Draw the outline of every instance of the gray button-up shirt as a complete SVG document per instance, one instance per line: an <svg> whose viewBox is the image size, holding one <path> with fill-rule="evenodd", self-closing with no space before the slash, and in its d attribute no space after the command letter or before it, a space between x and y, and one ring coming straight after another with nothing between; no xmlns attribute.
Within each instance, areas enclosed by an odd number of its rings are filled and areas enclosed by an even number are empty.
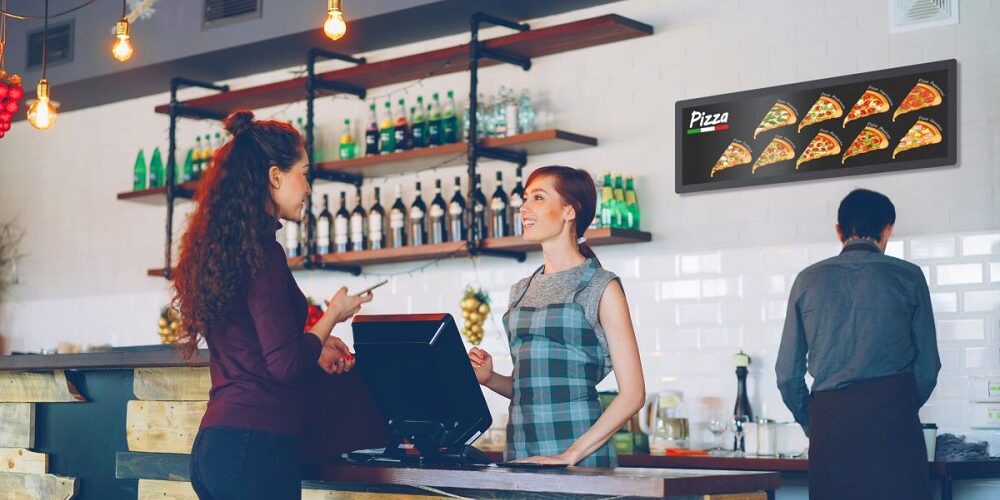
<svg viewBox="0 0 1000 500"><path fill-rule="evenodd" d="M798 274L790 293L784 327L776 364L777 384L786 405L808 434L809 394L804 378L807 369L814 380L812 391L839 389L859 381L913 371L916 379L918 402L923 405L933 391L941 365L937 348L935 325L926 279L918 266L883 254L873 242L866 240L853 240L848 242L841 254L810 266Z"/></svg>

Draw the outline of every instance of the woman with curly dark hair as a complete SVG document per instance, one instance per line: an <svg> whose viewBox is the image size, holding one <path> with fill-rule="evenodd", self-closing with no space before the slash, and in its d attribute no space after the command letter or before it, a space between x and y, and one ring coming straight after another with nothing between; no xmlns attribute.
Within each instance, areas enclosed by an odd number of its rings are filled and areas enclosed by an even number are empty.
<svg viewBox="0 0 1000 500"><path fill-rule="evenodd" d="M212 383L208 405L192 450L190 467L193 486L200 499L288 499L301 497L299 445L306 396L302 391L301 378L318 366L328 373L341 373L351 369L355 361L344 342L331 335L334 325L351 318L372 295L353 296L343 287L332 297L322 318L307 332L303 333L308 303L291 275L282 246L274 239L281 220L299 221L309 192L308 166L301 136L290 125L274 121L255 121L249 110L231 113L223 124L234 137L214 154L214 166L207 171L195 196L196 206L182 241L174 283L173 305L180 311L186 336L183 350L188 358L197 348L200 337L206 341L210 354L209 364Z"/></svg>

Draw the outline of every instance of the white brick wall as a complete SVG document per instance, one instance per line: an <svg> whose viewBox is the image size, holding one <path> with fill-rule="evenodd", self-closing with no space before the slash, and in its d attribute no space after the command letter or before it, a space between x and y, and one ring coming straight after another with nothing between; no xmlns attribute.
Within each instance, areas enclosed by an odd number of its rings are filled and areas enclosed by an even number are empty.
<svg viewBox="0 0 1000 500"><path fill-rule="evenodd" d="M899 220L888 253L917 262L929 278L939 329L943 368L941 382L921 416L939 423L943 431L969 433L967 384L972 376L1000 375L1000 167L1000 39L992 34L1000 15L1000 1L963 0L960 25L889 36L887 0L631 0L532 22L539 26L614 12L654 25L655 36L539 59L528 73L512 67L487 68L481 75L482 88L491 91L502 83L532 89L544 124L599 137L599 148L531 158L529 168L551 163L568 164L600 172L609 169L636 176L645 229L654 233L653 243L597 249L605 266L621 275L630 300L650 391L669 387L685 390L696 439L708 440L704 421L714 408L731 408L736 388L730 356L741 348L753 357L750 388L753 407L781 420L790 418L774 386L773 366L788 289L798 269L838 251L833 231L838 201L855 186L885 192L895 202ZM165 94L62 114L53 130L41 134L20 121L0 143L0 215L29 224L17 285L2 310L0 329L12 349L38 349L65 340L87 343L143 344L157 341L154 319L166 296L164 281L145 277L145 269L162 264L163 208L115 201L115 193L130 188L131 166L137 149L165 145L167 120L151 108L168 100ZM949 58L959 60L959 166L680 196L673 194L673 104L677 100ZM539 265L537 253L524 264L484 257L476 273L468 260L446 261L419 274L399 276L379 292L367 312L447 311L457 315L460 289L476 280L492 293L497 316L503 312L510 283ZM324 147L333 149L341 118L364 119L365 105L349 98L324 99L317 105ZM431 78L419 83L370 90L372 95L414 96L453 88L460 95L468 91L466 74ZM341 283L357 289L374 279L319 272L297 274L303 290L317 298L332 293ZM373 61L468 41L464 34L365 55ZM489 323L485 347L500 356L500 369L510 369L497 317ZM999 485L982 481L958 490L959 498L992 498L1000 489ZM291 119L304 114L304 103L257 111L258 116ZM289 77L286 70L229 81L236 88ZM208 131L209 123L182 122L178 133L183 144ZM401 182L408 200L414 175L384 180L384 205L394 183ZM992 440L994 453L1000 452L1000 434L973 432L974 437ZM419 173L421 180L452 177L452 171ZM801 487L783 490L780 498L804 498ZM395 264L366 270L381 273L412 268ZM502 414L506 402L488 394L492 409ZM493 169L510 167L487 163L483 179L492 179ZM336 193L341 187L325 184L317 192ZM816 12L825 13L829 22L816 25ZM53 82L53 96L58 99L59 82ZM336 333L350 338L347 327ZM200 95L191 89L182 98Z"/></svg>

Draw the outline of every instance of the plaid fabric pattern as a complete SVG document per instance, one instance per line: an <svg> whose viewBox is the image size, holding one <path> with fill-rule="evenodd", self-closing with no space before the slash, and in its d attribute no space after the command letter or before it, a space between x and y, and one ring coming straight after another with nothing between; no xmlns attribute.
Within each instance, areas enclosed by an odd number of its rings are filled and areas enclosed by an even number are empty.
<svg viewBox="0 0 1000 500"><path fill-rule="evenodd" d="M504 316L513 362L513 390L507 434L507 460L539 455L551 455L561 453L594 424L602 412L595 386L611 371L606 350L586 318L583 306L575 302L576 296L589 282L597 270L597 264L592 260L568 302L541 307L519 307L518 303L530 286L526 287ZM610 441L577 464L582 466L615 467L618 462ZM531 277L538 276L541 267Z"/></svg>

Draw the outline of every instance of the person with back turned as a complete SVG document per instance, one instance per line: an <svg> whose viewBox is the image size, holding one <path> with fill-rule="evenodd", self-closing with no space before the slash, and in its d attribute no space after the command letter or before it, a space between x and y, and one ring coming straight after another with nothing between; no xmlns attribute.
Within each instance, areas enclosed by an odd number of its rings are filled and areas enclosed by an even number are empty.
<svg viewBox="0 0 1000 500"><path fill-rule="evenodd" d="M811 500L838 499L865 500L930 500L929 470L918 411L932 394L941 365L936 342L935 324L926 280L919 266L883 254L895 224L895 208L886 195L858 188L840 202L836 232L844 247L840 254L804 269L793 283L776 364L777 384L785 403L810 438L809 495ZM814 379L810 393L803 378L807 370Z"/></svg>

